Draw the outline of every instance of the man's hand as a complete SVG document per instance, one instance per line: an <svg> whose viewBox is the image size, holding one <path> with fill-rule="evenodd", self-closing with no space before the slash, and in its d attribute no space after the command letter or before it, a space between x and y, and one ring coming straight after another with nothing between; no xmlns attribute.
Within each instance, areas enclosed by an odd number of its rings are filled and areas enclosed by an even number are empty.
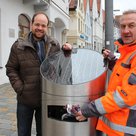
<svg viewBox="0 0 136 136"><path fill-rule="evenodd" d="M106 58L110 60L114 59L115 57L115 56L110 50L106 49L105 48L102 52L104 58Z"/></svg>
<svg viewBox="0 0 136 136"><path fill-rule="evenodd" d="M81 111L77 111L79 112L75 113L76 119L79 121L83 121L87 119L87 118L82 115Z"/></svg>
<svg viewBox="0 0 136 136"><path fill-rule="evenodd" d="M79 105L69 105L65 106L67 107L67 112L75 116L78 121L83 121L87 119L87 118L83 116Z"/></svg>
<svg viewBox="0 0 136 136"><path fill-rule="evenodd" d="M107 49L104 49L102 52L102 53L105 59L106 58L107 58L109 54L111 51Z"/></svg>
<svg viewBox="0 0 136 136"><path fill-rule="evenodd" d="M71 44L67 43L65 43L64 45L63 43L62 49L65 50L72 50L72 48L73 48Z"/></svg>
<svg viewBox="0 0 136 136"><path fill-rule="evenodd" d="M64 45L63 43L62 49L64 53L65 57L69 57L71 55L72 49L73 48L71 44L67 43L65 43Z"/></svg>

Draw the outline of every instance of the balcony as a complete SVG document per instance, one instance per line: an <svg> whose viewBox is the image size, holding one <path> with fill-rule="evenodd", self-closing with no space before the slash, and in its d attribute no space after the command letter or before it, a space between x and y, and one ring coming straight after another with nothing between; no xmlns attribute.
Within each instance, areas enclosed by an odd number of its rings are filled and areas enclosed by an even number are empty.
<svg viewBox="0 0 136 136"><path fill-rule="evenodd" d="M48 5L50 0L23 0L23 3L26 4L41 5L46 5L44 6Z"/></svg>
<svg viewBox="0 0 136 136"><path fill-rule="evenodd" d="M34 6L35 11L42 10L46 10L48 7L50 0L23 0L23 3L26 4L30 4Z"/></svg>

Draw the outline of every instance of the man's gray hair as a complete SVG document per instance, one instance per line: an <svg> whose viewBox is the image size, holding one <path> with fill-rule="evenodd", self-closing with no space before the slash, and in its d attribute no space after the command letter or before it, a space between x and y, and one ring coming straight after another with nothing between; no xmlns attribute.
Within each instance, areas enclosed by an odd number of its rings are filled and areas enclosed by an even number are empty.
<svg viewBox="0 0 136 136"><path fill-rule="evenodd" d="M128 11L124 11L123 14L124 15L131 14L135 13L136 15L136 10L126 10Z"/></svg>

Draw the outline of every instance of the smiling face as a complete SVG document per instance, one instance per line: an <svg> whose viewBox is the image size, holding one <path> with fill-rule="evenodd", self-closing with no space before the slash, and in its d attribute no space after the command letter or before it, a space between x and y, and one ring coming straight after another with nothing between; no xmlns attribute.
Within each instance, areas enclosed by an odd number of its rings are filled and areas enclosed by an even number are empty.
<svg viewBox="0 0 136 136"><path fill-rule="evenodd" d="M120 17L120 31L122 39L125 44L129 44L133 42L135 39L136 41L136 13L131 13L127 14L122 15L121 19Z"/></svg>
<svg viewBox="0 0 136 136"><path fill-rule="evenodd" d="M47 33L48 25L48 21L47 17L43 14L40 14L36 15L33 22L32 23L31 28L34 38L38 40L42 39L46 34Z"/></svg>

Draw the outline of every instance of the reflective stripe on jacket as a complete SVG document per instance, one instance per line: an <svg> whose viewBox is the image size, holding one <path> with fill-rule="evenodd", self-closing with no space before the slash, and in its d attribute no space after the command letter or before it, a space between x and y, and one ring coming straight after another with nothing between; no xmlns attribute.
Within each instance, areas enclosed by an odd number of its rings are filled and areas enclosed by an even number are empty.
<svg viewBox="0 0 136 136"><path fill-rule="evenodd" d="M106 95L96 100L95 101L95 105L97 108L98 112L102 115L99 119L97 127L97 129L102 131L109 135L110 136L131 136L129 135L134 136L136 135L136 42L132 43L134 44L128 45L122 45L124 46L119 45L119 51L121 54L120 58L117 61L110 78L109 85L107 90Z"/></svg>

